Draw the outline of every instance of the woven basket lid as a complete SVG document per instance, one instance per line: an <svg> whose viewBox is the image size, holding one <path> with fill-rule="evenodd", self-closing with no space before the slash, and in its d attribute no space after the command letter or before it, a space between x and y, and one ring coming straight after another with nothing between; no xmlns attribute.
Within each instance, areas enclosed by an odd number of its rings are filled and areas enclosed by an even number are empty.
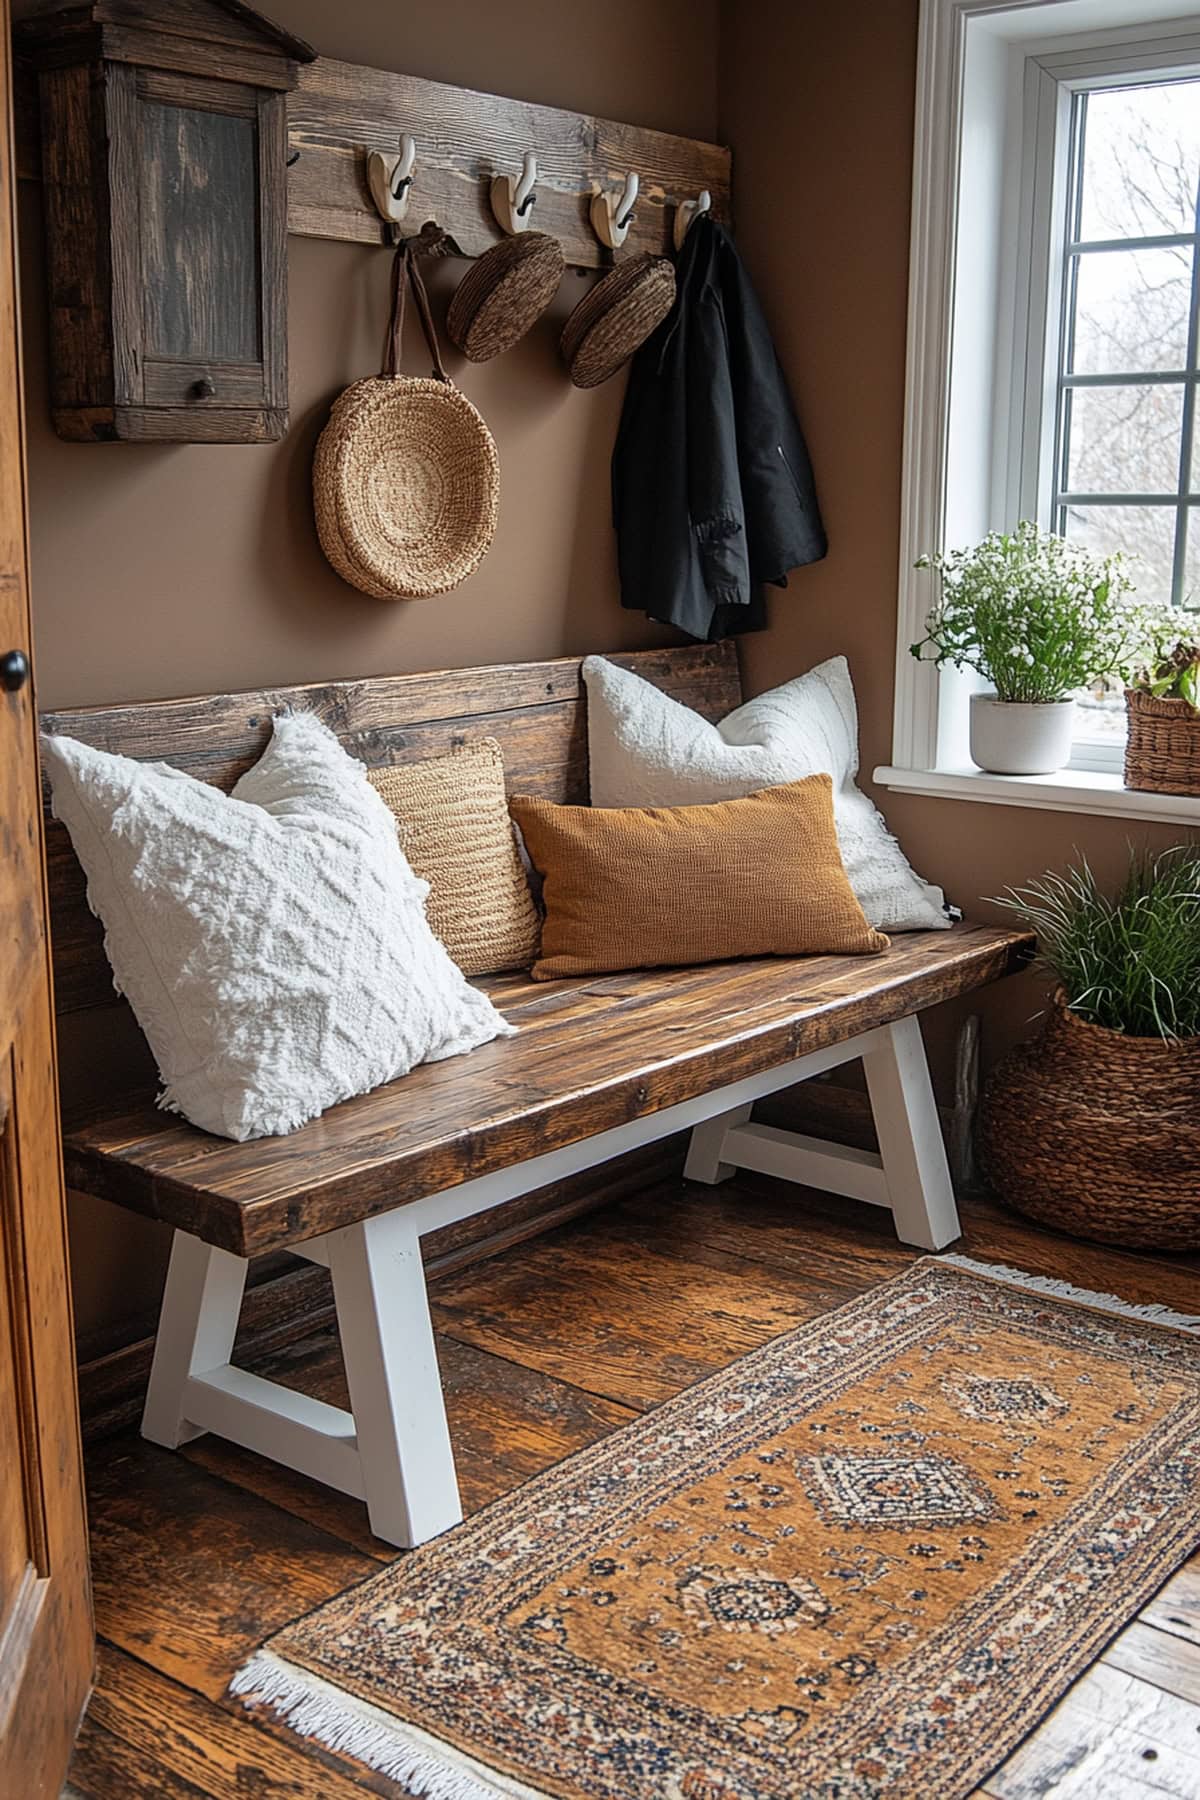
<svg viewBox="0 0 1200 1800"><path fill-rule="evenodd" d="M511 348L530 328L550 304L560 284L566 263L558 241L545 233L527 232L502 239L476 260L456 290L447 315L447 331L453 343L473 362L483 362Z"/></svg>
<svg viewBox="0 0 1200 1800"><path fill-rule="evenodd" d="M422 281L407 245L397 251L385 373L353 384L338 398L318 442L313 469L314 506L319 540L328 559L343 580L378 598L421 598L452 590L476 569L491 545L498 514L499 472L496 448L486 424L472 403L449 381L442 366ZM405 282L410 279L436 369L431 379L397 375Z"/></svg>
<svg viewBox="0 0 1200 1800"><path fill-rule="evenodd" d="M627 361L668 314L676 296L675 270L669 260L645 252L613 267L578 303L566 321L561 338L561 352L569 367L571 380L579 388L591 388L608 379Z"/></svg>

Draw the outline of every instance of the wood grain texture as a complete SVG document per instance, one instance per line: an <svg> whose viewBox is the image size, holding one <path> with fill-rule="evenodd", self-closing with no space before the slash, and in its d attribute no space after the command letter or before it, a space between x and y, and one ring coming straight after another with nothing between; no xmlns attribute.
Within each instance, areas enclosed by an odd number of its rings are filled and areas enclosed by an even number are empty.
<svg viewBox="0 0 1200 1800"><path fill-rule="evenodd" d="M814 1316L910 1265L917 1253L899 1244L871 1209L740 1176L719 1192L673 1179L470 1270L434 1275L430 1290L444 1322L437 1345L468 1513L492 1502L540 1467L636 1417L639 1404L676 1391L695 1370L719 1366L778 1319ZM254 1615L268 1631L295 1589L294 1614L340 1578L330 1544L341 1543L355 1568L375 1569L398 1553L370 1537L363 1507L214 1439L198 1439L176 1457L125 1439L94 1449L93 1538L105 1577L99 1692L72 1771L72 1787L88 1799L231 1800L231 1795L342 1799L337 1777L400 1800L402 1789L285 1732L272 1732L283 1761L263 1742L264 1724L210 1693ZM1200 1709L1175 1693L1191 1663L1145 1658L1145 1630L1169 1640L1160 1618L1187 1621L1200 1581L1200 1559L1192 1559L1043 1723L1030 1715L1026 1743L981 1789L974 1800L1193 1800L1200 1791ZM1007 1218L1006 1261L1132 1298L1172 1269L1171 1262L1080 1243ZM338 1345L330 1332L258 1358L257 1369L331 1401L344 1398ZM971 1246L992 1241L1001 1209L968 1197L962 1217ZM605 1328L588 1295L602 1283L611 1307ZM1113 1666L1140 1653L1149 1681ZM624 1402L596 1395L605 1386L620 1386ZM113 1633L129 1654L107 1648ZM138 1460L121 1463L122 1444Z"/></svg>
<svg viewBox="0 0 1200 1800"><path fill-rule="evenodd" d="M0 0L0 652L20 651L28 664L23 684L0 691L0 1160L0 1662L0 1794L37 1800L58 1791L90 1683L93 1649L60 1142L42 821L40 814L29 571L22 379L19 342L8 3Z"/></svg>
<svg viewBox="0 0 1200 1800"><path fill-rule="evenodd" d="M1027 935L987 926L959 926L950 931L906 934L883 957L774 959L542 984L534 997L511 1002L502 982L485 984L518 1029L518 1036L481 1047L468 1059L424 1065L400 1080L337 1106L294 1134L239 1145L212 1137L156 1109L152 1094L99 1116L70 1117L65 1126L68 1185L150 1214L245 1256L277 1249L585 1138L913 1013L1001 977L1024 961L1032 942Z"/></svg>
<svg viewBox="0 0 1200 1800"><path fill-rule="evenodd" d="M263 751L274 712L290 706L313 711L369 766L420 760L490 735L500 741L510 787L564 802L587 798L587 748L581 657L535 663L503 665L82 709L63 709L42 715L42 727L139 760L164 760L227 791ZM56 1004L60 1014L114 1002L111 973L104 953L101 928L87 907L84 879L64 828L50 817L48 789L46 823ZM735 646L730 643L613 655L614 659L713 721L740 704L741 690Z"/></svg>
<svg viewBox="0 0 1200 1800"><path fill-rule="evenodd" d="M289 172L289 229L296 234L371 243L385 242L385 228L366 188L366 154L372 150L396 153L400 132L411 131L418 146L405 235L415 235L432 219L448 233L463 256L478 256L502 236L490 208L491 176L519 172L522 150L534 149L538 159L536 227L558 238L569 265L595 269L613 260L591 229L587 210L592 193L619 189L628 170L639 172L641 188L634 220L620 256L670 251L675 204L708 188L717 218L730 219L731 153L719 146L637 127L321 57L303 69L288 101L289 145L300 156Z"/></svg>
<svg viewBox="0 0 1200 1800"><path fill-rule="evenodd" d="M425 1265L430 1274L465 1267L681 1171L687 1142L682 1137L662 1140L552 1186L512 1200L488 1212L429 1233L421 1242ZM334 1322L333 1294L327 1270L284 1254L254 1261L238 1328L235 1355L240 1366L255 1366L263 1357L282 1353ZM90 1444L139 1422L154 1349L155 1315L122 1323L118 1337L106 1332L104 1343L78 1345L80 1404L84 1441ZM280 1470L285 1483L291 1474Z"/></svg>
<svg viewBox="0 0 1200 1800"><path fill-rule="evenodd" d="M220 5L166 1L134 7L99 0L87 7L41 11L18 28L22 51L38 69L50 303L51 407L57 432L70 440L267 442L286 429L286 108L282 91L296 74L286 35L229 19ZM238 25L246 26L246 43L230 41Z"/></svg>

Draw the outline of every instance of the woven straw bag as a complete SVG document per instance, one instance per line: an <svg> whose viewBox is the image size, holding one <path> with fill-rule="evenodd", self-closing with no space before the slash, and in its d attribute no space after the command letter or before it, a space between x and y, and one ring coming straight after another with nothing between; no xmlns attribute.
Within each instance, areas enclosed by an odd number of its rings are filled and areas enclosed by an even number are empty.
<svg viewBox="0 0 1200 1800"><path fill-rule="evenodd" d="M452 382L443 366L423 280L408 242L398 246L393 266L392 306L381 376L356 382L339 396L316 447L313 474L314 505L320 546L333 567L351 586L379 598L423 598L455 589L478 567L493 540L498 514L499 467L495 443L480 413ZM432 379L399 374L406 290L410 283L433 364Z"/></svg>

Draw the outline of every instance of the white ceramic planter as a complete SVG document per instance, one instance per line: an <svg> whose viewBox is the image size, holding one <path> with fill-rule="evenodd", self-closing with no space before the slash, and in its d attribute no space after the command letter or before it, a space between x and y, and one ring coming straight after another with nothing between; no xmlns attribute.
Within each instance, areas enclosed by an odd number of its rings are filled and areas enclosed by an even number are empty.
<svg viewBox="0 0 1200 1800"><path fill-rule="evenodd" d="M1048 703L1003 702L989 693L977 693L970 697L970 753L973 761L983 770L996 773L1024 775L1052 773L1062 768L1070 759L1075 709L1074 699Z"/></svg>

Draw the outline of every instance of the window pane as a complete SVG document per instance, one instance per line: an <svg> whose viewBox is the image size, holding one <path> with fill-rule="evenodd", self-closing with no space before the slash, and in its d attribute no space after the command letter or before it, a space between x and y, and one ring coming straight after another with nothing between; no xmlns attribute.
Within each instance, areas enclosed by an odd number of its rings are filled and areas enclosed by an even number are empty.
<svg viewBox="0 0 1200 1800"><path fill-rule="evenodd" d="M1193 507L1189 509L1190 518L1187 555L1185 565L1182 602L1185 607L1200 614L1200 507Z"/></svg>
<svg viewBox="0 0 1200 1800"><path fill-rule="evenodd" d="M1074 350L1071 373L1136 373L1186 367L1191 284L1192 252L1189 248L1081 253L1078 259Z"/></svg>
<svg viewBox="0 0 1200 1800"><path fill-rule="evenodd" d="M1141 595L1157 603L1169 603L1171 597L1177 512L1173 506L1146 507L1130 506L1072 506L1066 509L1066 537L1084 545L1094 554L1104 556L1120 552L1131 560L1128 572Z"/></svg>
<svg viewBox="0 0 1200 1800"><path fill-rule="evenodd" d="M1175 493L1178 487L1184 387L1151 385L1076 389L1067 394L1069 423L1065 480L1066 490L1081 493Z"/></svg>
<svg viewBox="0 0 1200 1800"><path fill-rule="evenodd" d="M1081 238L1088 240L1164 235L1194 231L1197 190L1200 180L1200 80L1097 92L1088 95L1081 214Z"/></svg>

